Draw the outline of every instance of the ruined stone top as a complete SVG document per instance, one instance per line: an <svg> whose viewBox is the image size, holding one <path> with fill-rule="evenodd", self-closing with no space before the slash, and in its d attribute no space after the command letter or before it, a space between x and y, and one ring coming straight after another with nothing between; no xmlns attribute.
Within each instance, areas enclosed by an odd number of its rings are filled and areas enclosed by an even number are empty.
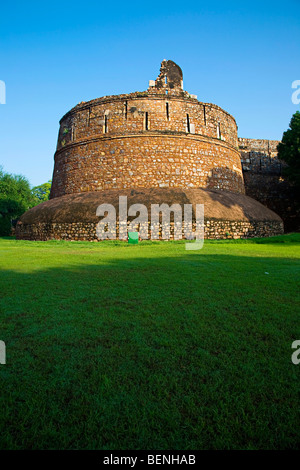
<svg viewBox="0 0 300 470"><path fill-rule="evenodd" d="M134 102L143 100L148 101L160 100L173 102L175 100L184 104L192 103L207 110L214 109L216 113L221 112L222 116L227 115L229 119L233 122L236 129L237 129L236 121L232 115L217 105L207 102L200 102L195 94L191 94L183 89L183 74L181 69L176 63L171 60L163 60L161 64L159 74L156 80L149 80L149 86L147 90L115 95L108 95L87 101L83 101L79 103L67 112L60 120L60 124L64 125L65 121L71 116L79 112L86 110L89 112L100 105L121 102Z"/></svg>
<svg viewBox="0 0 300 470"><path fill-rule="evenodd" d="M173 91L177 91L177 93L182 94L183 92L183 74L181 69L176 63L171 60L163 60L161 64L160 71L159 75L155 81L150 80L149 85L149 89L153 88L160 91L165 90L165 92Z"/></svg>

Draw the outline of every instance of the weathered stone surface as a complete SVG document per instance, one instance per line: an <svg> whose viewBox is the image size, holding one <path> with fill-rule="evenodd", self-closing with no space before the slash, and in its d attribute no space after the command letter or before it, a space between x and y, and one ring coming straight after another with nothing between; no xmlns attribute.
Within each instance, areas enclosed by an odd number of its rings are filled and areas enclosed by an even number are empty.
<svg viewBox="0 0 300 470"><path fill-rule="evenodd" d="M96 226L100 219L96 215L96 210L99 205L104 203L114 205L118 218L119 202L119 195L127 196L127 203L128 207L136 203L143 204L148 208L148 234L150 239L151 234L150 225L151 204L180 204L183 210L185 204L193 204L193 230L195 230L195 212L196 204L204 204L205 230L205 238L247 238L255 236L269 236L278 234L283 232L283 223L279 216L251 198L241 194L236 194L225 191L212 191L201 189L139 189L127 190L105 190L97 192L80 193L67 195L47 201L27 211L21 218L17 225L16 232L18 238L27 239L72 239L76 233L77 239L86 240L96 240ZM163 229L161 222L159 228L161 234ZM135 217L127 217L129 222ZM171 227L171 238L173 237Z"/></svg>
<svg viewBox="0 0 300 470"><path fill-rule="evenodd" d="M237 127L234 117L216 105L200 102L182 89L182 70L173 61L163 61L155 86L150 86L147 91L115 96L108 96L77 105L61 119L53 176L51 198L77 192L98 191L105 189L140 187L171 187L175 188L196 187L227 190L244 194L244 185L238 145Z"/></svg>
<svg viewBox="0 0 300 470"><path fill-rule="evenodd" d="M277 146L280 141L268 140L239 138L239 144L246 194L259 201L278 214L283 219L286 231L296 231L300 230L300 217L299 206L294 195L294 190L292 186L284 176L284 171L286 163L278 159L277 152Z"/></svg>
<svg viewBox="0 0 300 470"><path fill-rule="evenodd" d="M198 101L196 97L183 90L182 72L179 66L172 61L163 61L157 79L151 82L147 91L114 96L108 96L80 103L68 112L61 120L56 153L50 200L32 209L22 216L16 227L17 238L46 240L52 238L96 240L95 227L99 220L96 216L96 207L102 203L112 203L117 210L119 195L128 195L128 204L139 203L148 206L155 203L178 204L205 204L206 238L266 236L283 232L282 220L275 214L244 195L245 191L240 152L238 146L246 143L238 141L236 121L231 115L216 105ZM159 229L162 237L165 227L160 225Z"/></svg>

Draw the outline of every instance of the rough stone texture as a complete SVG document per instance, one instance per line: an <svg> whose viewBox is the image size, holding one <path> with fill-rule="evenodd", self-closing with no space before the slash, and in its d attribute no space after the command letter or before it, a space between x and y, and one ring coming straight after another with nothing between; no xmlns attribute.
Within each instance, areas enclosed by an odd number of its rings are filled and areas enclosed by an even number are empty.
<svg viewBox="0 0 300 470"><path fill-rule="evenodd" d="M183 74L181 68L177 64L170 60L164 60L161 65L160 72L158 77L155 81L155 87L159 89L163 88L167 90L169 89L178 91L182 93L183 83Z"/></svg>
<svg viewBox="0 0 300 470"><path fill-rule="evenodd" d="M59 240L80 241L99 241L96 235L96 223L74 223L63 223L59 224L53 223L38 223L30 225L25 225L18 230L18 239L22 239L36 241L45 241L55 239ZM283 233L283 226L282 222L278 222L272 221L267 223L258 221L248 222L220 220L205 220L205 226L204 239L232 239L247 238L275 236L279 234ZM171 221L170 240L174 240L174 223ZM165 239L162 235L163 226L159 223L159 240ZM119 230L118 221L117 224L116 238L118 238ZM193 231L195 231L195 223L193 223ZM182 238L185 238L183 230L182 232ZM150 238L150 227L149 230L149 240Z"/></svg>
<svg viewBox="0 0 300 470"><path fill-rule="evenodd" d="M95 191L105 189L140 187L175 187L179 188L190 187L197 187L221 189L237 192L244 193L244 185L239 154L237 150L229 147L223 142L216 142L201 136L180 134L168 135L159 135L151 131L140 135L112 136L108 137L104 136L69 145L56 153L51 198L77 192Z"/></svg>
<svg viewBox="0 0 300 470"><path fill-rule="evenodd" d="M171 61L163 61L157 79L150 81L148 91L112 96L108 96L80 103L72 109L61 119L54 168L50 200L30 210L21 217L16 228L16 238L42 240L57 238L80 240L96 240L95 228L100 219L96 217L96 208L102 203L112 203L117 209L119 195L128 195L128 206L138 202L145 205L166 203L193 204L205 204L205 238L232 238L275 235L283 232L282 219L257 202L245 196L241 157L238 146L251 145L244 139L238 143L237 126L234 118L218 106L198 101L195 96L183 90L182 72L179 66ZM159 228L162 238L165 228L162 221Z"/></svg>
<svg viewBox="0 0 300 470"><path fill-rule="evenodd" d="M60 121L60 125L51 193L52 198L76 192L96 191L106 189L138 187L197 187L223 189L244 194L244 185L238 145L237 126L234 118L218 106L200 102L182 89L182 71L173 61L163 61L160 72L154 86L143 92L137 92L125 95L109 96L79 104L65 115Z"/></svg>
<svg viewBox="0 0 300 470"><path fill-rule="evenodd" d="M249 171L256 173L272 174L281 175L283 169L286 165L285 163L278 159L278 154L277 147L280 141L274 140L252 139L240 138L238 140L242 166L244 172Z"/></svg>
<svg viewBox="0 0 300 470"><path fill-rule="evenodd" d="M103 203L112 204L116 211L118 218L119 196L127 196L127 203L128 207L136 203L143 204L148 208L149 239L150 237L150 205L168 202L169 206L179 203L182 208L186 204L193 204L193 218L195 222L195 210L196 204L204 204L205 210L205 238L246 238L256 236L269 236L284 232L281 218L258 202L244 195L223 191L212 191L201 189L145 189L132 190L106 190L99 192L80 193L67 195L47 201L27 211L21 218L17 225L17 238L37 240L60 239L96 240L96 226L100 219L96 214L97 207ZM128 217L128 223L135 217ZM160 223L160 235L163 228Z"/></svg>
<svg viewBox="0 0 300 470"><path fill-rule="evenodd" d="M243 138L239 138L239 147L241 155L241 161L243 172L246 194L251 197L259 201L275 212L280 215L284 222L286 231L295 231L300 230L300 213L293 194L293 188L283 175L283 171L286 166L286 163L278 159L277 152L277 146L280 141L247 139Z"/></svg>

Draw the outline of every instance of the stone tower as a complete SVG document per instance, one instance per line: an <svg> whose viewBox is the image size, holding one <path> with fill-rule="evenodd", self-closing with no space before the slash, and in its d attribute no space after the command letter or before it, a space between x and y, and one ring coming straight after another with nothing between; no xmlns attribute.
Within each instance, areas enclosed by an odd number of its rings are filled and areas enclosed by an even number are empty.
<svg viewBox="0 0 300 470"><path fill-rule="evenodd" d="M54 238L96 240L96 208L102 203L117 203L118 195L127 195L129 204L137 202L147 205L154 203L205 203L206 238L241 237L278 234L283 232L282 221L276 214L245 195L244 183L240 156L236 121L231 115L216 105L198 101L197 97L183 90L183 75L179 66L170 60L163 60L157 80L150 80L147 91L120 95L107 96L78 104L61 118L56 152L50 200L32 209L22 216L17 226L17 238L42 239Z"/></svg>

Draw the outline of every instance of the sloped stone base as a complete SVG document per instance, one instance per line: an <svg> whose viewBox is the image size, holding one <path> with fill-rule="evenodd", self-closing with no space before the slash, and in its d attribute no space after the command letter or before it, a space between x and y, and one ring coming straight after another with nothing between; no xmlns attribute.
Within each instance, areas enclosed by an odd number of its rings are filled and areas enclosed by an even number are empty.
<svg viewBox="0 0 300 470"><path fill-rule="evenodd" d="M205 232L204 237L208 239L237 238L264 237L277 235L283 233L283 222L279 216L258 202L244 195L223 191L211 191L203 189L154 189L112 190L71 194L49 200L31 209L22 215L16 226L16 239L37 240L48 240L53 239L97 241L96 228L100 218L96 216L96 209L102 203L111 204L115 207L117 216L119 207L119 196L127 196L127 203L128 207L135 203L143 204L147 207L150 220L150 204L180 204L183 210L185 204L193 204L193 227L195 231L195 214L196 204L204 204ZM174 222L171 221L170 239L174 239ZM162 223L160 223L159 230L160 238L164 240ZM151 237L151 221L148 220L148 228L149 240ZM118 237L118 218L117 220L117 239ZM133 219L128 217L128 223Z"/></svg>

